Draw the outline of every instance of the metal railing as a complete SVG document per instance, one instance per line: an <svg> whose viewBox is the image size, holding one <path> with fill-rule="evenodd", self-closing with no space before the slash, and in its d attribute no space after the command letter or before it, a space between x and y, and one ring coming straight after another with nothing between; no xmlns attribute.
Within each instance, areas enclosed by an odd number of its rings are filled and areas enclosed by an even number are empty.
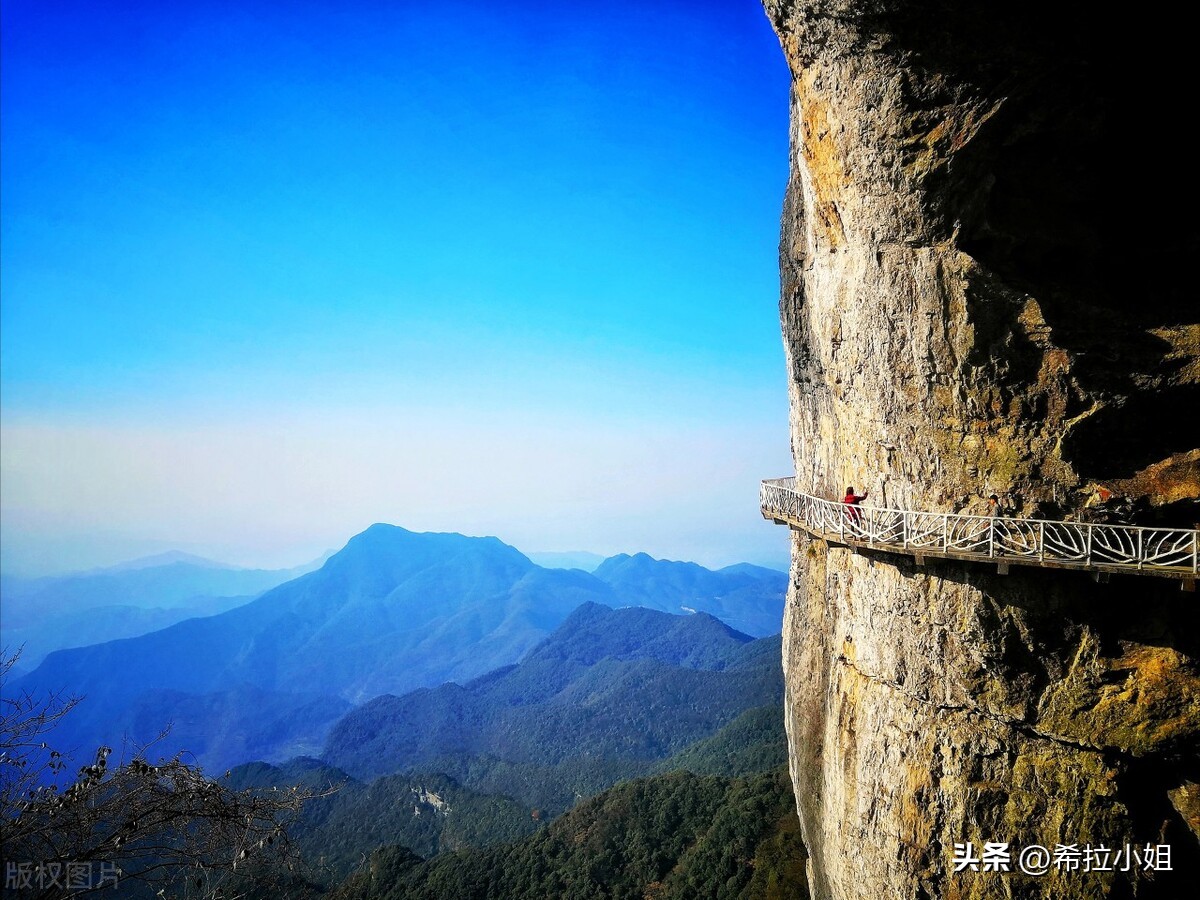
<svg viewBox="0 0 1200 900"><path fill-rule="evenodd" d="M1113 571L1195 579L1200 561L1200 529L1172 529L874 508L820 498L796 491L794 477L762 481L759 498L764 517L843 544L883 549L920 557L930 556L1099 571Z"/></svg>

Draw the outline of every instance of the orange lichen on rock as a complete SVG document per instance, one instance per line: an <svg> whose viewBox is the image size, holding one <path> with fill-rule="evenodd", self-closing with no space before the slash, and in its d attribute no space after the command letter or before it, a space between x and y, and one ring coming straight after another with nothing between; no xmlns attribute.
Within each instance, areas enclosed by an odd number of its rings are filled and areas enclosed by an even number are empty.
<svg viewBox="0 0 1200 900"><path fill-rule="evenodd" d="M1138 472L1132 478L1113 481L1114 486L1123 494L1130 496L1145 496L1151 504L1157 506L1200 497L1200 448L1173 455Z"/></svg>
<svg viewBox="0 0 1200 900"><path fill-rule="evenodd" d="M807 182L813 194L814 205L825 239L831 247L841 246L845 238L844 227L838 205L838 199L847 182L842 162L842 154L834 138L829 108L820 101L820 93L811 89L811 82L818 76L807 70L801 77L802 89L800 151L807 176Z"/></svg>
<svg viewBox="0 0 1200 900"><path fill-rule="evenodd" d="M1112 660L1101 656L1097 644L1086 640L1070 672L1049 691L1037 728L1061 738L1099 748L1117 749L1137 757L1160 750L1182 739L1193 739L1200 731L1200 676L1192 659L1171 648L1139 644L1129 646L1122 655Z"/></svg>
<svg viewBox="0 0 1200 900"><path fill-rule="evenodd" d="M1177 788L1168 792L1171 803L1187 824L1191 831L1200 839L1200 784L1189 781Z"/></svg>

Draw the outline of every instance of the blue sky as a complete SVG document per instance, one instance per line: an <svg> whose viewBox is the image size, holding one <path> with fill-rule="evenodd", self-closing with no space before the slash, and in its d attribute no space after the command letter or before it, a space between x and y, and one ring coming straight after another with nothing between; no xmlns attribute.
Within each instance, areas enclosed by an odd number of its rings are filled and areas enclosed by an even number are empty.
<svg viewBox="0 0 1200 900"><path fill-rule="evenodd" d="M4 0L0 185L0 490L5 568L29 572L94 565L175 546L243 564L292 565L336 545L373 522L499 536L525 550L638 551L713 564L784 561L787 538L758 517L756 480L789 471L785 382L777 315L777 221L787 173L787 70L763 11L754 1L545 4L541 2L48 3Z"/></svg>

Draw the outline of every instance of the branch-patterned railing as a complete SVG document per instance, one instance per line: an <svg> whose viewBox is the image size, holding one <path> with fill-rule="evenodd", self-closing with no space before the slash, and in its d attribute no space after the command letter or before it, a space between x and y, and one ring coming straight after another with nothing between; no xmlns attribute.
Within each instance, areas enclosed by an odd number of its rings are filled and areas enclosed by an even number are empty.
<svg viewBox="0 0 1200 900"><path fill-rule="evenodd" d="M1004 563L1132 573L1195 579L1200 561L1200 529L1171 529L876 508L819 498L796 491L794 477L762 481L759 498L764 517L843 544L876 548L912 555L971 559Z"/></svg>

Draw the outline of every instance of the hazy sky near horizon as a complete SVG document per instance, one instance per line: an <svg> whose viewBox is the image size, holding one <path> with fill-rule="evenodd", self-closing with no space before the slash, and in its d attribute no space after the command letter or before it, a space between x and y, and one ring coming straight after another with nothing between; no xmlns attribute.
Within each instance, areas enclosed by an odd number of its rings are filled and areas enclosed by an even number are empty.
<svg viewBox="0 0 1200 900"><path fill-rule="evenodd" d="M0 163L0 567L27 574L85 568L175 547L243 565L288 566L316 556L378 520L423 530L494 534L525 551L644 552L709 564L786 561L787 532L764 523L757 510L757 480L790 471L785 381L777 312L777 223L787 175L787 69L763 11L754 0L615 2L199 2L189 4L3 1Z"/></svg>

